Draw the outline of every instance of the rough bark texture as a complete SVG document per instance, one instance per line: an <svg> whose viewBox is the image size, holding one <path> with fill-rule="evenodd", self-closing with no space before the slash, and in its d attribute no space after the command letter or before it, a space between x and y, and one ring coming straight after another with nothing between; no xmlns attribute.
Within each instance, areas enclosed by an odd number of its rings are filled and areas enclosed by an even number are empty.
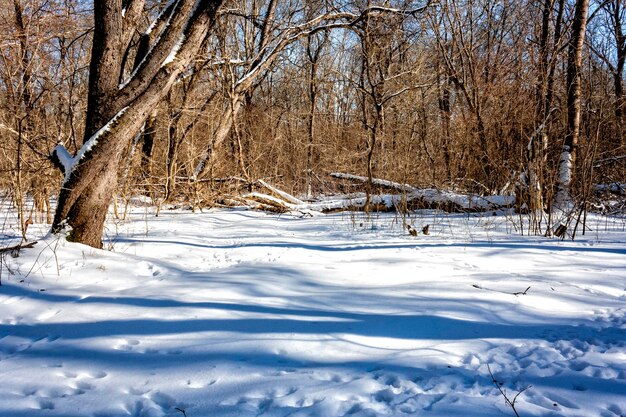
<svg viewBox="0 0 626 417"><path fill-rule="evenodd" d="M131 39L129 33L135 30L136 24L126 19L136 19L143 7L143 1L137 0L123 14L121 2L113 0L103 0L95 3L94 14L95 21L94 42L90 67L89 95L84 143L93 145L83 149L82 156L67 176L60 193L52 230L59 233L66 226L70 228L68 239L98 248L102 247L102 238L104 223L118 181L118 167L132 138L136 136L150 113L193 59L206 36L222 0L179 0L172 3L159 18L161 32L156 42L126 78L124 65Z"/></svg>
<svg viewBox="0 0 626 417"><path fill-rule="evenodd" d="M616 130L619 137L619 143L623 145L624 135L623 129L624 109L625 100L624 98L623 75L626 62L626 36L623 30L623 9L622 0L616 0L608 4L612 12L611 16L616 44L617 61L614 73L615 107L615 116Z"/></svg>
<svg viewBox="0 0 626 417"><path fill-rule="evenodd" d="M581 112L581 79L582 49L584 44L589 4L589 0L577 0L576 5L571 37L568 49L567 85L568 89L567 102L567 132L564 142L560 161L557 196L555 204L559 207L563 207L571 202L571 184L580 132Z"/></svg>
<svg viewBox="0 0 626 417"><path fill-rule="evenodd" d="M143 131L141 135L142 147L141 162L142 170L142 174L145 178L149 178L152 174L152 157L157 128L156 117L157 116L156 112L152 112L148 117L143 128Z"/></svg>

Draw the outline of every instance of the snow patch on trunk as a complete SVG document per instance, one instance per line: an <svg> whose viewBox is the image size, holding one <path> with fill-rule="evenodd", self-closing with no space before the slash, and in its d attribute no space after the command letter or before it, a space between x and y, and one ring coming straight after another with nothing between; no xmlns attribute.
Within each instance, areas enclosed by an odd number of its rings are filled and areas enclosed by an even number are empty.
<svg viewBox="0 0 626 417"><path fill-rule="evenodd" d="M65 176L63 184L67 183L72 173L78 164L84 157L87 153L91 151L101 137L112 129L115 124L127 110L128 106L122 109L101 128L88 139L79 150L75 156L70 161L70 155L66 150L62 151L64 159L62 161L58 149L63 146L58 144L55 148L61 162L65 168Z"/></svg>
<svg viewBox="0 0 626 417"><path fill-rule="evenodd" d="M172 62L176 59L177 54L183 44L185 40L185 35L181 35L180 39L172 49L170 53L163 62L161 66L162 67L163 67Z"/></svg>
<svg viewBox="0 0 626 417"><path fill-rule="evenodd" d="M568 148L563 150L560 157L559 164L558 187L557 194L555 200L555 206L558 208L564 209L571 206L572 202L570 193L571 175L572 175L573 163L570 150Z"/></svg>

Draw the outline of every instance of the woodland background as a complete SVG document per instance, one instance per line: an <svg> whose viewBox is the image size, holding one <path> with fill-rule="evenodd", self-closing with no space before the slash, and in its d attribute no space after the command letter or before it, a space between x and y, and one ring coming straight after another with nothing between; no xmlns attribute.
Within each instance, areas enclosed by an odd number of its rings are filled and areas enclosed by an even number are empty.
<svg viewBox="0 0 626 417"><path fill-rule="evenodd" d="M327 174L338 171L371 176L422 187L435 187L481 195L514 193L530 175L542 186L523 204L532 209L548 207L553 200L559 171L559 160L568 128L568 53L577 2L562 0L521 1L443 0L429 3L425 9L413 13L410 2L390 13L369 14L357 24L330 22L309 32L302 28L325 13L373 7L368 1L314 1L230 0L220 8L215 26L198 55L145 122L141 134L128 143L126 163L119 167L118 200L142 193L160 202L192 201L194 206L217 205L221 197L264 179L293 194L309 198L342 190ZM0 11L0 186L18 207L23 223L36 220L32 213L48 210L48 222L63 176L49 160L54 147L61 142L73 155L83 144L93 30L93 3L73 0L1 0ZM575 201L587 200L595 185L626 183L626 155L623 75L626 58L626 5L622 0L593 1L589 5L581 69L581 120L572 192ZM141 48L142 33L149 33L150 19L145 19L133 39L134 47L127 58L131 62ZM147 17L154 17L167 6L159 1L147 1Z"/></svg>

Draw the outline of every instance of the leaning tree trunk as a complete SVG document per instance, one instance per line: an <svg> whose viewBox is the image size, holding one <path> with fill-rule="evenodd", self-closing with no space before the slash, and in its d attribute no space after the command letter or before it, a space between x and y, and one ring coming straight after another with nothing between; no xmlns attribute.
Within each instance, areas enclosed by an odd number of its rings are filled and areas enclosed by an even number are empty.
<svg viewBox="0 0 626 417"><path fill-rule="evenodd" d="M103 227L111 200L117 185L119 164L125 152L128 135L132 135L132 126L121 126L121 130L109 131L106 138L107 146L100 146L97 153L87 159L74 170L62 188L59 197L58 206L53 223L53 231L59 231L66 225L71 228L67 239L98 248L102 247L102 237Z"/></svg>
<svg viewBox="0 0 626 417"><path fill-rule="evenodd" d="M117 0L102 0L94 3L95 28L90 69L89 92L84 145L73 158L62 146L57 146L53 155L66 175L59 197L52 230L56 233L67 227L69 231L68 239L98 248L102 248L102 236L106 217L118 180L118 167L132 138L136 136L150 113L193 59L206 36L222 0L179 0L168 5L143 37L154 37L153 45L145 51L145 57L137 63L130 75L126 77L126 59L133 44L132 38L144 12L144 1L136 0L125 10Z"/></svg>

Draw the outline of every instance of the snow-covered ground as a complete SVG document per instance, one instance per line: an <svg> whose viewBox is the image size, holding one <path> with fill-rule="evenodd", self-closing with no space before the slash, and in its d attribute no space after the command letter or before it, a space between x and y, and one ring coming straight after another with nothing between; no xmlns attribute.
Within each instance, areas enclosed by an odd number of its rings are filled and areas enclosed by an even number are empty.
<svg viewBox="0 0 626 417"><path fill-rule="evenodd" d="M393 214L370 217L346 214L298 218L240 210L221 210L198 213L163 210L158 218L137 207L127 221L108 224L106 252L48 237L16 258L4 253L0 292L0 417L53 416L74 417L161 416L214 417L241 416L515 416L489 375L489 368L502 389L511 400L524 387L515 404L519 416L626 416L626 220L591 217L587 234L572 241L519 236L505 218L424 213L410 219L417 230L430 223L431 236L410 237ZM4 216L5 233L10 229L14 217ZM45 230L31 226L34 235Z"/></svg>

